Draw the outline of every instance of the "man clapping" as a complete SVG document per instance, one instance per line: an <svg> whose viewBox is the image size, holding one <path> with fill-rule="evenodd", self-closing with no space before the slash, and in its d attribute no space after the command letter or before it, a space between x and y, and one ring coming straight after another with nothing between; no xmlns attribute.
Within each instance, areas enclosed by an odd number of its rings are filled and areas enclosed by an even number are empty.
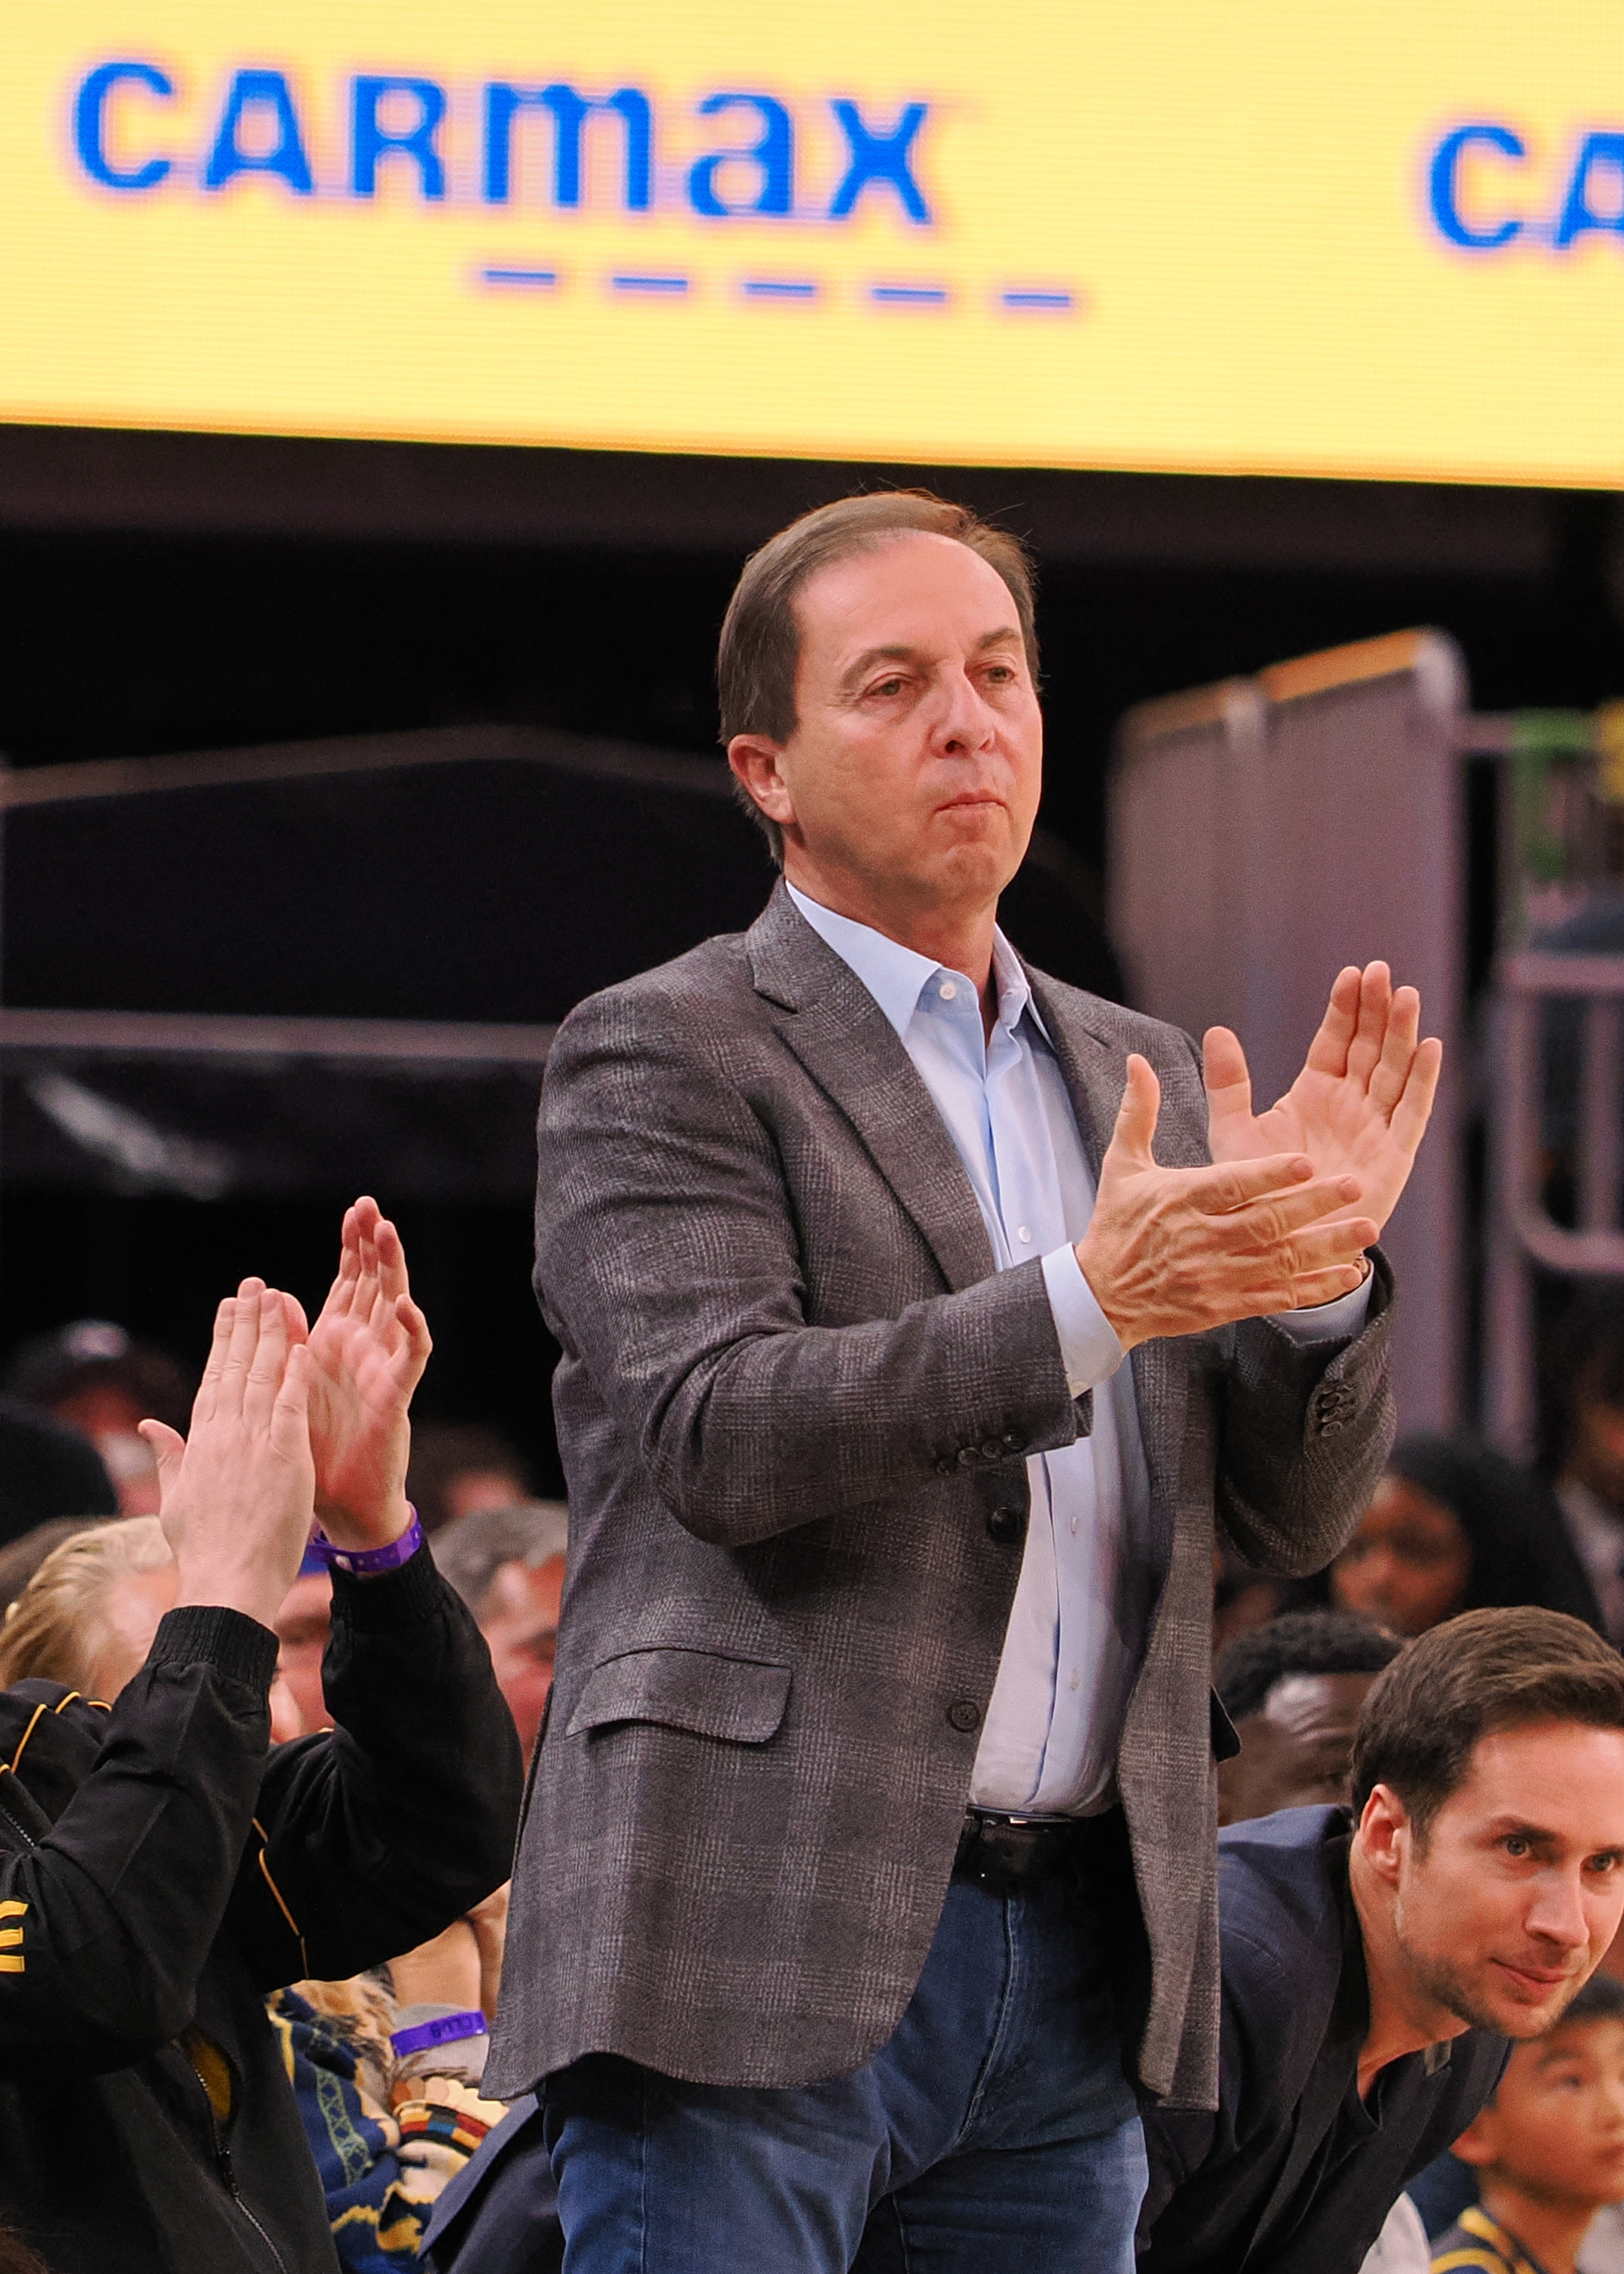
<svg viewBox="0 0 1624 2274"><path fill-rule="evenodd" d="M404 1495L409 1404L431 1347L395 1229L366 1199L346 1213L339 1276L312 1330L294 1299L250 1278L222 1306L189 1438L147 1423L162 1482L162 1520L179 1565L180 1588L142 1669L110 1709L36 1680L0 1697L0 2223L37 2249L54 2273L293 2274L336 2266L322 2199L261 2000L296 1978L344 1977L425 1941L506 1878L520 1792L520 1751L477 1627L429 1560ZM266 1700L277 1660L272 1623L318 1518L334 1567L334 1630L323 1676L334 1729L271 1751Z"/></svg>

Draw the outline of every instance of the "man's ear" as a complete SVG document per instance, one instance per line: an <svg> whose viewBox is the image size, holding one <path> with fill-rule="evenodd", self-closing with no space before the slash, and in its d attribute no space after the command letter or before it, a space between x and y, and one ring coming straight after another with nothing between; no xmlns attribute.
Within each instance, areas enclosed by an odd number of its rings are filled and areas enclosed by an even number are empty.
<svg viewBox="0 0 1624 2274"><path fill-rule="evenodd" d="M1414 1828L1402 1799L1387 1786L1379 1783L1372 1788L1361 1814L1355 1838L1371 1870L1389 1886L1397 1885L1404 1849L1410 1842Z"/></svg>
<svg viewBox="0 0 1624 2274"><path fill-rule="evenodd" d="M742 734L733 737L727 748L728 763L735 776L756 806L780 827L793 827L796 818L793 801L779 768L782 746L763 736Z"/></svg>

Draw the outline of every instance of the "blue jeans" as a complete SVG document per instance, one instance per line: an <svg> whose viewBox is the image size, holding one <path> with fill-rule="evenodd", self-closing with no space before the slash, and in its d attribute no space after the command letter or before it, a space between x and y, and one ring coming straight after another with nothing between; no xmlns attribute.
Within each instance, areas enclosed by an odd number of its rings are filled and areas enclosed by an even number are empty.
<svg viewBox="0 0 1624 2274"><path fill-rule="evenodd" d="M1132 2274L1134 2228L1147 2177L1144 2145L1109 1986L1111 1957L1058 1881L1008 1899L954 1881L917 1990L891 2039L856 2073L806 2087L780 2090L699 2086L674 2080L615 2056L590 2055L546 2081L545 2122L566 2239L563 2274Z"/></svg>

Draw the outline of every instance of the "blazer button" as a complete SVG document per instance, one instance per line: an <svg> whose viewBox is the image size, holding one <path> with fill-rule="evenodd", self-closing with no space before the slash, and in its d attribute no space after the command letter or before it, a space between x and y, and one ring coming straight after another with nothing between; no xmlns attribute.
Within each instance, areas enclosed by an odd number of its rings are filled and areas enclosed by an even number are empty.
<svg viewBox="0 0 1624 2274"><path fill-rule="evenodd" d="M936 1472L940 1476L950 1477L956 1473L958 1465L955 1457L949 1455L938 1459L935 1465Z"/></svg>
<svg viewBox="0 0 1624 2274"><path fill-rule="evenodd" d="M1027 1441L1023 1434L1012 1430L1004 1434L1002 1445L1009 1451L1018 1453L1024 1450Z"/></svg>
<svg viewBox="0 0 1624 2274"><path fill-rule="evenodd" d="M951 1702L947 1711L947 1721L955 1730L965 1733L974 1731L981 1721L981 1710L974 1700L961 1699Z"/></svg>
<svg viewBox="0 0 1624 2274"><path fill-rule="evenodd" d="M1002 1458L1004 1454L1004 1446L997 1438L990 1438L983 1442L979 1449L981 1458L989 1463L996 1462Z"/></svg>
<svg viewBox="0 0 1624 2274"><path fill-rule="evenodd" d="M990 1511L987 1518L986 1528L990 1538L1000 1544L1015 1544L1022 1540L1026 1528L1026 1519L1022 1511L1017 1508L999 1507Z"/></svg>
<svg viewBox="0 0 1624 2274"><path fill-rule="evenodd" d="M966 1445L960 1449L957 1457L957 1465L959 1469L967 1470L974 1466L980 1458L980 1452L978 1448L973 1445Z"/></svg>

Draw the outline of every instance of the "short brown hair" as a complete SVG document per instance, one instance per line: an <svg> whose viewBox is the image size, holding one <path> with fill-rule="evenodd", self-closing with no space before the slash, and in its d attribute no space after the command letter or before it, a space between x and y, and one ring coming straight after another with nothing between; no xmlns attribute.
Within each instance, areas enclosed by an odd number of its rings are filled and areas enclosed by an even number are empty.
<svg viewBox="0 0 1624 2274"><path fill-rule="evenodd" d="M1411 1641L1372 1687L1360 1713L1352 1760L1352 1795L1357 1814L1379 1782L1395 1792L1423 1836L1443 1805L1467 1780L1475 1747L1488 1735L1548 1720L1624 1731L1624 1657L1586 1624L1564 1614L1530 1608L1479 1609L1448 1620Z"/></svg>
<svg viewBox="0 0 1624 2274"><path fill-rule="evenodd" d="M726 612L719 639L718 671L721 738L725 747L739 734L758 734L782 744L796 729L795 684L801 633L793 606L798 591L811 576L852 555L877 548L893 537L914 532L940 535L964 545L996 570L1012 597L1034 686L1038 674L1034 569L1020 538L981 519L969 509L921 489L856 494L820 506L786 526L747 560ZM783 833L735 779L735 794L766 836L775 862L783 866Z"/></svg>

